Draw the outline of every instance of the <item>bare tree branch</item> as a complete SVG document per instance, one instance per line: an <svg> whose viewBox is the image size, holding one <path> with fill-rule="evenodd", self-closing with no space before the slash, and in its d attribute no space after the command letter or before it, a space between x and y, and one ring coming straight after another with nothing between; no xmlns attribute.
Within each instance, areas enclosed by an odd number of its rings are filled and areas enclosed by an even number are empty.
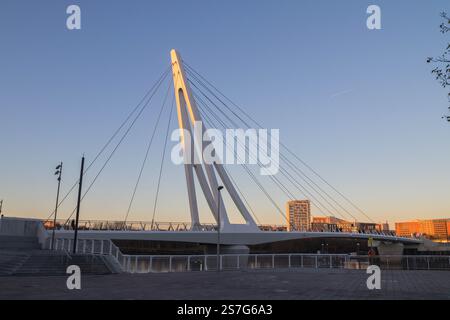
<svg viewBox="0 0 450 320"><path fill-rule="evenodd" d="M428 57L426 62L435 64L436 66L431 72L435 77L435 78L440 84L444 88L450 87L450 43L448 43L442 55L438 57ZM444 34L450 31L450 19L445 11L439 14L444 21L440 24L440 33ZM446 115L441 117L449 122L450 122L450 115ZM447 96L450 104L450 90ZM449 108L450 111L450 105Z"/></svg>

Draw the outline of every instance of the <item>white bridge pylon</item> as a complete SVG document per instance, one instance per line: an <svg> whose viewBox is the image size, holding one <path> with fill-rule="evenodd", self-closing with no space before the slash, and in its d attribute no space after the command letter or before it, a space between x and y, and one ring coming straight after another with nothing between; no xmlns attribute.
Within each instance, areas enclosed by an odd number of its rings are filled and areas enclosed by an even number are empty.
<svg viewBox="0 0 450 320"><path fill-rule="evenodd" d="M205 133L206 129L189 86L183 66L181 57L176 50L171 50L171 59L175 94L179 127L190 133L189 138L181 135L182 148L184 159L185 174L187 184L192 230L199 230L200 225L197 200L194 179L194 171L209 208L217 223L218 223L218 206L220 194L218 187L217 173L221 180L224 187L227 191L245 221L245 224L231 224L228 217L224 202L220 198L220 230L226 232L256 232L260 231L254 220L245 206L222 165L218 163L208 164L202 161L201 164L194 164L192 160L196 156L201 159L204 149L209 145L206 142L202 143L202 150L198 150L198 147L191 148L194 144L193 139L192 128L197 121L202 122L202 137ZM187 142L187 138L192 140Z"/></svg>

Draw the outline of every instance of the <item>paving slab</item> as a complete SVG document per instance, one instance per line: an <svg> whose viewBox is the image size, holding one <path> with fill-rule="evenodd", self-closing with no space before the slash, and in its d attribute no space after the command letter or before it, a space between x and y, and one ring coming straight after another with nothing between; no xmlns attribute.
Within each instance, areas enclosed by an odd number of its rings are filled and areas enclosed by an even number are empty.
<svg viewBox="0 0 450 320"><path fill-rule="evenodd" d="M140 274L86 275L81 277L81 290L71 290L67 289L65 276L31 277L0 277L0 299L147 299L193 300L200 299L228 300L253 299L275 300L324 299L450 299L450 271L381 271L381 290L368 290L366 282L369 275L360 270L298 269L300 270L263 270L219 272L162 273Z"/></svg>

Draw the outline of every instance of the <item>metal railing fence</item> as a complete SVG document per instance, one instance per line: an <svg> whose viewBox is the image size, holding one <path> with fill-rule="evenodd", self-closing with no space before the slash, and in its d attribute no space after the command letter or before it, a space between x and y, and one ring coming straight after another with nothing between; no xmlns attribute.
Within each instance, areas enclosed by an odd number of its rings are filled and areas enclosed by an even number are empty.
<svg viewBox="0 0 450 320"><path fill-rule="evenodd" d="M450 256L428 255L400 255L378 256L372 257L359 255L337 254L314 254L292 253L290 254L226 254L220 255L219 264L221 270L268 269L287 269L310 268L318 269L322 268L337 269L365 269L370 265L377 265L383 270L445 270L450 271ZM176 272L205 271L217 271L217 255L131 255L123 254L117 246L110 240L86 239L78 239L77 244L77 253L108 255L115 258L124 272L131 273ZM55 250L66 250L71 252L73 247L73 239L63 238L57 238L55 244ZM47 247L50 247L48 242Z"/></svg>

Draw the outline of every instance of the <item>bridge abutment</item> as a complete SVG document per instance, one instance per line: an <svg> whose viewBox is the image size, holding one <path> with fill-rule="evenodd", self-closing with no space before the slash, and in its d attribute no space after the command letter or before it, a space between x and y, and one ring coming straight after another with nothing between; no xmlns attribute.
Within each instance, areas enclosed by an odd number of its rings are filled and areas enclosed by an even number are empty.
<svg viewBox="0 0 450 320"><path fill-rule="evenodd" d="M220 254L224 256L222 256L222 269L234 268L238 267L241 268L248 265L248 255L250 251L249 247L245 245L220 245ZM208 254L216 254L216 246L212 246L208 248ZM239 256L239 259L236 259L236 255ZM239 262L239 266L235 265ZM225 255L232 255L229 257Z"/></svg>
<svg viewBox="0 0 450 320"><path fill-rule="evenodd" d="M378 241L374 241L374 247L376 247L380 256L397 255L403 255L404 244L397 242Z"/></svg>
<svg viewBox="0 0 450 320"><path fill-rule="evenodd" d="M401 265L401 262L404 248L404 244L402 243L397 242L379 241L374 241L373 246L377 248L378 252L381 262L386 262L392 264L396 264Z"/></svg>

